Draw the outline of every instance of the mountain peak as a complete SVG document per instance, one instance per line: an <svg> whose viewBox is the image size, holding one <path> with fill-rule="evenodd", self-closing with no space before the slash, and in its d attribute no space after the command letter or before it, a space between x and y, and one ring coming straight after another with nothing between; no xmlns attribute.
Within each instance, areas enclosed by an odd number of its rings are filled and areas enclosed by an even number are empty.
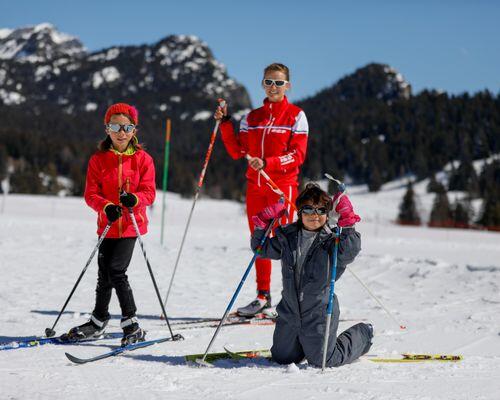
<svg viewBox="0 0 500 400"><path fill-rule="evenodd" d="M30 62L44 62L66 56L77 57L86 53L84 46L78 39L65 33L59 32L55 26L49 23L42 23L37 25L23 27L15 29L0 29L0 59L7 60L9 59L17 61Z"/></svg>
<svg viewBox="0 0 500 400"><path fill-rule="evenodd" d="M358 69L353 73L341 79L335 86L336 92L344 99L359 97L377 99L389 102L399 99L408 99L411 95L411 86L397 70L387 64L371 63Z"/></svg>

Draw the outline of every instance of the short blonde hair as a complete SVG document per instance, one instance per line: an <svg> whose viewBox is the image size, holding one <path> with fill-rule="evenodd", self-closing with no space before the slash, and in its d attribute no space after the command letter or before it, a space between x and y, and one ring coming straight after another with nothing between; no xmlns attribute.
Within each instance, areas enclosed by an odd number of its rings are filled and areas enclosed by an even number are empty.
<svg viewBox="0 0 500 400"><path fill-rule="evenodd" d="M279 63L273 63L269 65L264 69L264 78L267 72L276 71L284 73L287 81L290 81L290 74L289 69L286 65Z"/></svg>

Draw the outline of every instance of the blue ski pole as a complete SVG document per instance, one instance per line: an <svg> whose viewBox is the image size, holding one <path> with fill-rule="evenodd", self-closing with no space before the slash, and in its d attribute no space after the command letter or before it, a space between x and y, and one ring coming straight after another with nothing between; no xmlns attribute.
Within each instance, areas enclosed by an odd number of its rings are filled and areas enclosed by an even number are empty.
<svg viewBox="0 0 500 400"><path fill-rule="evenodd" d="M332 254L330 286L329 300L328 303L326 324L324 340L323 348L322 371L325 369L327 352L331 321L333 310L334 291L336 274L337 268L337 258L341 232L342 228L337 227L335 232L334 249Z"/></svg>
<svg viewBox="0 0 500 400"><path fill-rule="evenodd" d="M195 360L198 364L211 367L212 365L207 363L205 360L207 355L211 348L214 341L217 336L220 329L224 323L246 279L249 274L256 259L259 255L263 246L269 235L274 225L278 218L274 218L270 223L266 230L264 235L260 242L258 247L255 252L241 280L228 305L207 348L202 358Z"/></svg>

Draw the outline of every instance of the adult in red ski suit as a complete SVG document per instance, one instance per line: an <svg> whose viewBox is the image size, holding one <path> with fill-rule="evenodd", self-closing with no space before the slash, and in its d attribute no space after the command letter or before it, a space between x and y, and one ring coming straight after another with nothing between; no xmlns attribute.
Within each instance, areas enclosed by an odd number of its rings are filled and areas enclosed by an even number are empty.
<svg viewBox="0 0 500 400"><path fill-rule="evenodd" d="M279 195L273 192L260 172L264 170L290 200L295 203L298 186L298 174L306 156L308 133L308 123L304 111L289 102L285 94L290 87L288 68L282 64L274 63L265 68L262 83L266 96L263 106L250 112L241 120L239 131L236 135L230 117L227 113L227 104L223 110L220 106L215 113L214 118L221 121L220 127L223 142L228 153L234 159L250 156L246 173L247 182L246 201L247 216L251 233L255 230L251 217L267 206L273 204L279 199ZM238 309L239 315L252 316L271 307L270 285L271 277L271 259L256 258L257 298L247 306ZM287 224L293 221L294 211L288 206L288 216L283 216L280 223Z"/></svg>
<svg viewBox="0 0 500 400"><path fill-rule="evenodd" d="M122 313L121 327L124 333L122 344L126 344L144 340L145 333L139 326L136 314L136 306L126 272L131 259L137 235L130 216L129 209L133 210L141 236L147 232L146 206L151 205L155 198L155 171L152 157L143 150L136 137L138 118L137 110L133 106L123 103L118 103L109 107L104 118L107 136L99 145L99 149L89 160L84 198L87 204L98 213L97 224L97 234L101 235L108 224L112 225L99 247L98 260L99 265L95 307L88 322L70 330L69 335L76 340L84 339L102 334L110 317L108 309L113 287L117 295Z"/></svg>

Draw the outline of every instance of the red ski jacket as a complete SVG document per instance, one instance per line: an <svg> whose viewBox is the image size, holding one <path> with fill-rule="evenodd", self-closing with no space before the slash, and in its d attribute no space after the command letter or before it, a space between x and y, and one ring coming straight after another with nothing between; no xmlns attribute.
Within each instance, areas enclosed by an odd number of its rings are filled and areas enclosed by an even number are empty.
<svg viewBox="0 0 500 400"><path fill-rule="evenodd" d="M137 196L139 202L133 209L141 236L147 232L147 224L146 207L154 202L156 192L155 179L155 171L152 157L143 150L138 150L130 154L117 152L111 149L107 151L98 151L90 159L87 172L84 198L87 204L98 213L98 227L97 234L100 236L108 222L104 209L107 204L120 204L119 195L122 189ZM105 238L137 237L136 233L127 209L125 207L121 217L113 223Z"/></svg>
<svg viewBox="0 0 500 400"><path fill-rule="evenodd" d="M241 120L239 133L235 135L232 121L226 121L220 124L223 141L227 151L233 159L244 157L247 152L250 156L262 158L266 164L264 169L275 182L281 184L298 184L299 167L304 162L307 148L308 130L308 123L305 113L298 107L288 102L286 96L281 102L273 103L265 99L262 107L252 111ZM246 174L249 183L260 185L266 184L258 171L248 167Z"/></svg>

